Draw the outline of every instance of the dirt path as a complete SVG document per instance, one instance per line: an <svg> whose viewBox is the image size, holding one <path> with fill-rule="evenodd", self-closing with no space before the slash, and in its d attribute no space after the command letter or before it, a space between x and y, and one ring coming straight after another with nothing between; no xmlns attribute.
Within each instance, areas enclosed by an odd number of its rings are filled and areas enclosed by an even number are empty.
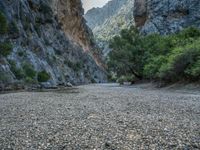
<svg viewBox="0 0 200 150"><path fill-rule="evenodd" d="M37 149L68 150L95 150L110 149L114 150L153 149L183 149L187 150L200 149L200 93L184 93L165 90L152 90L135 87L122 87L112 84L94 85L81 86L71 91L32 92L26 92L6 94L0 95L0 149L27 149L33 150Z"/></svg>

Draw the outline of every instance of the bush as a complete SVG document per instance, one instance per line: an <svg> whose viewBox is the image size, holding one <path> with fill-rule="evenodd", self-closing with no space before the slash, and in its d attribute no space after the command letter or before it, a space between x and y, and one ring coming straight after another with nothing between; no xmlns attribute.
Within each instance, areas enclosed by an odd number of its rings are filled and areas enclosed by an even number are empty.
<svg viewBox="0 0 200 150"><path fill-rule="evenodd" d="M140 35L135 28L132 27L128 30L122 30L120 36L115 36L110 42L110 46L113 50L109 53L109 57L107 62L110 72L115 74L119 77L118 82L122 83L122 81L125 81L127 76L131 74L140 79L144 78L162 81L167 82L176 82L182 80L189 80L191 81L200 79L200 30L196 28L192 27L185 29L181 32L170 35L163 36L156 34L145 36Z"/></svg>
<svg viewBox="0 0 200 150"><path fill-rule="evenodd" d="M10 34L18 35L19 34L19 30L17 26L16 21L15 23L14 21L10 23L9 26L9 30Z"/></svg>
<svg viewBox="0 0 200 150"><path fill-rule="evenodd" d="M10 69L18 80L22 79L26 76L25 75L22 69L18 68L17 67L15 62L10 60L9 62L10 66Z"/></svg>
<svg viewBox="0 0 200 150"><path fill-rule="evenodd" d="M82 62L78 62L74 64L73 67L74 71L78 71L83 67L81 63Z"/></svg>
<svg viewBox="0 0 200 150"><path fill-rule="evenodd" d="M136 79L134 75L129 75L125 76L121 76L121 77L117 79L117 82L121 84L124 84L124 82L129 82L134 83Z"/></svg>
<svg viewBox="0 0 200 150"><path fill-rule="evenodd" d="M40 5L39 11L45 14L51 14L52 12L52 11L51 7L46 4L42 2Z"/></svg>
<svg viewBox="0 0 200 150"><path fill-rule="evenodd" d="M2 12L0 12L0 34L4 34L7 33L8 29L8 26L6 18Z"/></svg>
<svg viewBox="0 0 200 150"><path fill-rule="evenodd" d="M69 65L67 66L75 71L79 71L83 66L81 62L78 62L74 63L68 60L66 60L63 62L67 65Z"/></svg>
<svg viewBox="0 0 200 150"><path fill-rule="evenodd" d="M200 69L199 63L200 53L200 38L191 44L185 45L187 46L179 47L175 48L172 52L167 58L167 63L163 64L160 68L159 74L160 74L161 79L166 79L171 81L175 81L183 79L192 80L194 76L196 78L197 78L199 74L198 72Z"/></svg>
<svg viewBox="0 0 200 150"><path fill-rule="evenodd" d="M7 56L12 52L12 44L9 42L3 42L5 43L0 43L0 53L1 55L6 57Z"/></svg>
<svg viewBox="0 0 200 150"><path fill-rule="evenodd" d="M196 79L199 80L200 78L200 57L198 57L198 61L197 61L190 66L190 67L185 70L185 73L189 76L193 77L195 81Z"/></svg>
<svg viewBox="0 0 200 150"><path fill-rule="evenodd" d="M42 71L38 73L38 78L37 76L38 82L46 82L50 79L50 75L45 71Z"/></svg>
<svg viewBox="0 0 200 150"><path fill-rule="evenodd" d="M0 82L5 83L9 81L9 78L5 72L0 69Z"/></svg>
<svg viewBox="0 0 200 150"><path fill-rule="evenodd" d="M29 64L25 63L23 66L24 74L25 72L26 77L31 77L29 78L34 79L36 75L36 72L31 64Z"/></svg>
<svg viewBox="0 0 200 150"><path fill-rule="evenodd" d="M17 54L19 55L17 56L23 57L27 54L23 51L19 51Z"/></svg>
<svg viewBox="0 0 200 150"><path fill-rule="evenodd" d="M33 84L37 82L33 79L29 77L26 77L25 80L25 82L29 84Z"/></svg>
<svg viewBox="0 0 200 150"><path fill-rule="evenodd" d="M149 64L148 62L144 67L144 71L143 73L146 78L150 79L154 79L158 77L158 73L160 68L164 63L165 65L167 61L165 56L160 55L160 56L152 58L153 59L149 60Z"/></svg>

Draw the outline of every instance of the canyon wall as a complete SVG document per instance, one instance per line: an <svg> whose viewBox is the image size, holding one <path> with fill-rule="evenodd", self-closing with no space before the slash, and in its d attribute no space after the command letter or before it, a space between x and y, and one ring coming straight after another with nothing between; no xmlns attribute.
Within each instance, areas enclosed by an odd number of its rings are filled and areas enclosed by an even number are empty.
<svg viewBox="0 0 200 150"><path fill-rule="evenodd" d="M83 17L83 12L82 5L80 0L5 0L0 2L0 26L4 25L6 26L6 30L0 34L0 84L16 83L38 83L38 74L41 72L49 74L50 78L44 83L39 83L46 87L53 87L59 85L66 85L70 83L75 84L81 84L95 82L106 82L106 76L104 70L100 65L100 56L97 56L93 50L95 46L92 33L87 26ZM34 72L32 77L27 72L27 68ZM2 53L6 50L10 51L8 54Z"/></svg>
<svg viewBox="0 0 200 150"><path fill-rule="evenodd" d="M190 26L193 26L200 27L200 1L198 0L135 0L134 11L134 19L135 17L136 26L140 28L142 33L146 34L153 33L159 33L164 35L167 34L176 32Z"/></svg>

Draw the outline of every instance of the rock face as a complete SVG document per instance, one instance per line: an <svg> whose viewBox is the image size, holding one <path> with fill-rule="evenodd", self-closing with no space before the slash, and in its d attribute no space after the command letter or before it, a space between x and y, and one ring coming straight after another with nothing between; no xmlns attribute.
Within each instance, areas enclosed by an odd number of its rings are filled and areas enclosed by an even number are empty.
<svg viewBox="0 0 200 150"><path fill-rule="evenodd" d="M38 74L39 72L44 71L50 75L50 78L44 85L50 86L67 85L69 82L73 84L80 84L94 82L106 82L106 75L101 66L97 65L97 57L92 50L95 48L94 44L92 40L93 36L91 31L87 26L83 17L83 12L82 5L80 0L11 0L7 1L0 1L0 12L6 20L7 26L8 26L6 32L0 34L0 45L6 44L12 46L12 51L7 55L0 55L0 84L4 83L23 82L30 81L30 76L26 77L26 68L23 66L30 66L36 75L32 77L31 82L37 82ZM2 24L2 20L0 17L0 25ZM2 50L2 46L0 46L0 50Z"/></svg>
<svg viewBox="0 0 200 150"><path fill-rule="evenodd" d="M94 34L96 39L98 42L100 47L105 50L103 52L105 56L106 56L109 51L110 51L108 47L108 41L114 36L119 34L121 30L129 27L134 24L133 10L134 4L134 0L112 0L107 3L104 7L100 8L94 8L88 11L85 15L86 20L88 25L92 30Z"/></svg>
<svg viewBox="0 0 200 150"><path fill-rule="evenodd" d="M86 13L85 16L85 17L87 21L87 23L92 30L96 27L101 25L109 18L113 16L119 11L122 6L123 5L128 1L126 0L111 0L113 1L109 1L104 7L100 8L93 8Z"/></svg>
<svg viewBox="0 0 200 150"><path fill-rule="evenodd" d="M198 0L145 0L135 0L134 13L135 22L137 27L141 28L141 32L145 34L155 33L166 34L173 33L178 31L184 28L189 26L193 26L200 27L200 1Z"/></svg>

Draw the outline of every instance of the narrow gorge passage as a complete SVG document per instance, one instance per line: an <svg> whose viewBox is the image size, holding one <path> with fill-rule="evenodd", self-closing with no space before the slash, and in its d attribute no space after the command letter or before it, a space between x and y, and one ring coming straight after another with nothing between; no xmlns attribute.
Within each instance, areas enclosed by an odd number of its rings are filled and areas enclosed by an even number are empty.
<svg viewBox="0 0 200 150"><path fill-rule="evenodd" d="M194 93L178 92L166 90L153 90L143 88L136 86L119 86L116 84L97 84L95 85L84 85L72 90L62 91L36 92L25 92L5 94L0 94L0 149L54 149L79 150L86 149L90 150L99 149L128 150L139 149L200 149L200 93Z"/></svg>

